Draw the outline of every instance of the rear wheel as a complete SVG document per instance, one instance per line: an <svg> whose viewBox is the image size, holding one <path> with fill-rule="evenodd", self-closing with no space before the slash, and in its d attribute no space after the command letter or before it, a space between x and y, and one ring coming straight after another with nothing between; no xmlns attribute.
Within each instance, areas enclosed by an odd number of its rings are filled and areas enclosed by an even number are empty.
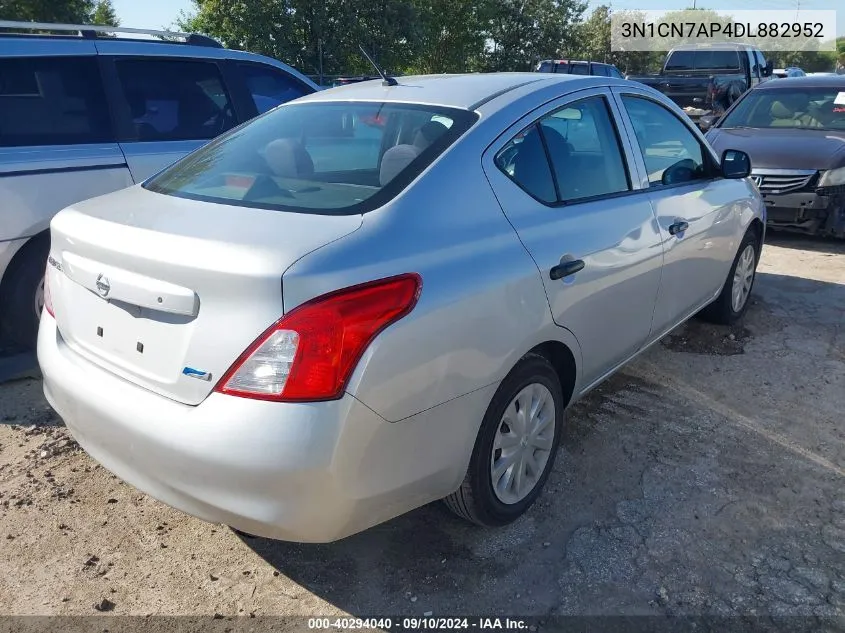
<svg viewBox="0 0 845 633"><path fill-rule="evenodd" d="M740 319L747 310L750 295L756 275L756 269L759 258L757 234L753 231L748 231L741 243L725 284L719 297L702 311L702 316L707 320L718 324L731 325Z"/></svg>
<svg viewBox="0 0 845 633"><path fill-rule="evenodd" d="M543 356L531 354L523 358L500 385L487 410L476 441L467 474L460 488L443 500L447 506L458 515L476 524L488 526L503 525L513 521L530 508L540 494L552 468L559 443L563 421L564 400L557 374L551 364Z"/></svg>
<svg viewBox="0 0 845 633"><path fill-rule="evenodd" d="M33 239L24 246L7 271L0 289L0 310L2 330L6 339L28 349L35 346L41 312L44 301L44 281L45 265L49 250L49 237L42 236Z"/></svg>

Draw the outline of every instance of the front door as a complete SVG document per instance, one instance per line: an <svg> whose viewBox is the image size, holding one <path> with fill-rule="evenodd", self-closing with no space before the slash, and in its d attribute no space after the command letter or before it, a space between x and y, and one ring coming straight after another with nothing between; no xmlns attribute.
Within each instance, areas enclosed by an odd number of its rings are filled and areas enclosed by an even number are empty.
<svg viewBox="0 0 845 633"><path fill-rule="evenodd" d="M741 205L736 202L743 198L744 183L738 181L721 179L716 158L689 124L646 93L626 88L613 89L622 111L625 125L638 147L637 159L643 173L647 174L648 197L653 205L663 242L664 264L659 296L654 315L654 336L660 336L715 297L724 283L741 237Z"/></svg>
<svg viewBox="0 0 845 633"><path fill-rule="evenodd" d="M648 338L660 279L662 259L661 239L649 198L629 169L633 149L616 124L618 113L610 92L604 88L577 92L542 108L516 125L484 154L483 165L501 206L538 266L556 323L572 331L583 348L583 386L589 386L636 352Z"/></svg>

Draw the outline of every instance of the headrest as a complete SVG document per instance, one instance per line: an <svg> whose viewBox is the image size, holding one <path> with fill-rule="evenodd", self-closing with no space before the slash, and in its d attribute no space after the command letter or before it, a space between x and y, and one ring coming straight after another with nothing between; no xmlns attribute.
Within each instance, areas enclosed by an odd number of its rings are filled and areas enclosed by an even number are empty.
<svg viewBox="0 0 845 633"><path fill-rule="evenodd" d="M789 108L780 101L774 101L770 108L770 114L773 118L782 119L788 119L793 117L794 111Z"/></svg>
<svg viewBox="0 0 845 633"><path fill-rule="evenodd" d="M314 166L310 156L301 143L292 139L283 138L272 141L265 147L264 156L269 167L276 176L291 178L311 178L314 173Z"/></svg>
<svg viewBox="0 0 845 633"><path fill-rule="evenodd" d="M418 146L403 144L394 146L386 151L383 156L380 171L380 182L381 186L385 186L414 160L422 151Z"/></svg>
<svg viewBox="0 0 845 633"><path fill-rule="evenodd" d="M420 149L424 149L429 146L449 129L443 124L436 121L430 121L420 127L415 136L413 144Z"/></svg>

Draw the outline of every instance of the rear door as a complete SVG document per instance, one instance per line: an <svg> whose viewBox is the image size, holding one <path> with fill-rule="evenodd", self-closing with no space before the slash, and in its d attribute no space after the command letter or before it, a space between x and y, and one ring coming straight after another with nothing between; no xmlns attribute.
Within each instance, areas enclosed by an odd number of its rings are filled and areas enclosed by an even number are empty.
<svg viewBox="0 0 845 633"><path fill-rule="evenodd" d="M744 181L727 180L720 178L717 160L708 146L689 123L644 91L626 87L613 89L620 107L625 115L625 127L639 151L636 158L647 178L648 196L654 208L663 244L664 262L660 292L654 314L654 335L660 335L700 308L719 291L725 280L741 236L741 205L736 202L748 197Z"/></svg>
<svg viewBox="0 0 845 633"><path fill-rule="evenodd" d="M585 383L592 384L640 349L649 335L660 276L662 251L652 207L631 166L632 146L615 124L616 109L608 89L591 89L554 101L515 124L483 156L483 167L503 209L538 266L556 323L573 331L583 350Z"/></svg>
<svg viewBox="0 0 845 633"><path fill-rule="evenodd" d="M115 190L131 184L123 156L115 140L93 42L51 41L48 46L41 40L22 41L18 38L0 38L0 202L0 241L29 237L45 229L54 214L70 204Z"/></svg>
<svg viewBox="0 0 845 633"><path fill-rule="evenodd" d="M224 81L220 60L162 56L106 56L105 61L114 109L119 119L120 144L135 183L141 182L239 123L239 116L229 90Z"/></svg>

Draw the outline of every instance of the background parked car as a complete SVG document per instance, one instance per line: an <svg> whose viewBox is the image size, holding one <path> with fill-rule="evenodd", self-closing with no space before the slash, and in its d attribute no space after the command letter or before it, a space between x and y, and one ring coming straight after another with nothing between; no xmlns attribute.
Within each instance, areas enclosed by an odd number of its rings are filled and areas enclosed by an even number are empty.
<svg viewBox="0 0 845 633"><path fill-rule="evenodd" d="M761 84L741 98L706 135L715 149L738 148L749 154L752 162L752 175L766 202L769 227L845 238L845 98L845 76L826 76L799 77L785 81L774 81Z"/></svg>
<svg viewBox="0 0 845 633"><path fill-rule="evenodd" d="M227 130L279 104L315 91L317 86L294 69L278 61L254 54L226 49L212 39L196 35L89 26L66 27L0 21L0 29L48 29L68 32L66 36L7 33L0 36L0 200L0 329L4 337L26 347L34 343L43 297L43 269L49 246L48 225L54 214L69 204L138 183ZM156 35L183 42L97 37L102 32Z"/></svg>
<svg viewBox="0 0 845 633"><path fill-rule="evenodd" d="M779 69L775 69L772 74L773 78L780 78L801 77L806 75L802 69L795 67L788 67L790 68Z"/></svg>
<svg viewBox="0 0 845 633"><path fill-rule="evenodd" d="M580 60L543 60L537 65L536 72L582 75L603 76L618 78L624 78L621 72L614 65L601 62L586 61Z"/></svg>
<svg viewBox="0 0 845 633"><path fill-rule="evenodd" d="M649 85L665 94L682 108L696 122L704 115L714 114L719 115L725 111L748 89L768 79L772 72L772 64L766 60L762 51L756 47L740 44L722 44L709 46L700 44L680 46L670 51L660 72L654 75L628 76L628 79Z"/></svg>

